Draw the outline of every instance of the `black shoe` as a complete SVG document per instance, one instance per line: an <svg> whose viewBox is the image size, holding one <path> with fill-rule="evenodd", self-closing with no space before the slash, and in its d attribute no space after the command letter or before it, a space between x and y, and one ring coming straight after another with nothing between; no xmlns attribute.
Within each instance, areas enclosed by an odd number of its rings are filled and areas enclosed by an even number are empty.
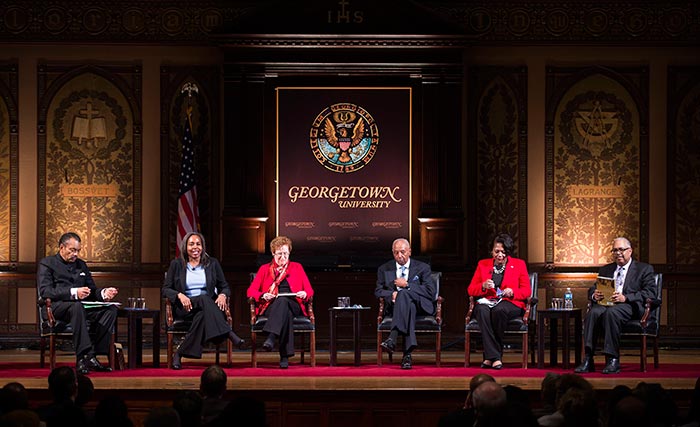
<svg viewBox="0 0 700 427"><path fill-rule="evenodd" d="M503 367L503 363L499 360L495 360L497 361L492 362L492 364L491 368L495 370L501 370Z"/></svg>
<svg viewBox="0 0 700 427"><path fill-rule="evenodd" d="M584 373L595 372L595 369L593 357L586 357L583 362L582 364L575 368L574 372L577 373Z"/></svg>
<svg viewBox="0 0 700 427"><path fill-rule="evenodd" d="M408 353L403 356L401 364L401 369L412 369L412 357L410 353Z"/></svg>
<svg viewBox="0 0 700 427"><path fill-rule="evenodd" d="M383 349L390 354L394 353L395 348L395 344L393 339L389 338L388 338L380 344Z"/></svg>
<svg viewBox="0 0 700 427"><path fill-rule="evenodd" d="M245 340L242 339L233 332L230 332L228 337L231 341L234 347L236 347L240 350L244 350L246 348L246 344Z"/></svg>
<svg viewBox="0 0 700 427"><path fill-rule="evenodd" d="M76 365L76 371L78 374L87 375L89 374L89 369L87 365L86 360L85 358L81 358L77 360Z"/></svg>
<svg viewBox="0 0 700 427"><path fill-rule="evenodd" d="M267 352L269 352L273 350L274 346L274 340L272 337L268 337L265 341L262 346L262 349Z"/></svg>
<svg viewBox="0 0 700 427"><path fill-rule="evenodd" d="M489 360L491 363L487 363L487 360L485 360L481 363L480 367L483 369L490 369L492 368L492 362Z"/></svg>
<svg viewBox="0 0 700 427"><path fill-rule="evenodd" d="M92 371L101 372L111 372L112 370L110 367L102 365L96 358L95 356L87 356L83 358L83 360L87 368Z"/></svg>
<svg viewBox="0 0 700 427"><path fill-rule="evenodd" d="M610 358L607 364L601 373L606 374L615 374L620 373L621 368L620 367L620 363L618 358Z"/></svg>
<svg viewBox="0 0 700 427"><path fill-rule="evenodd" d="M289 365L287 357L281 357L280 359L280 363L279 365L281 369L287 369Z"/></svg>
<svg viewBox="0 0 700 427"><path fill-rule="evenodd" d="M172 361L171 368L175 370L178 370L182 369L181 361L181 357L179 353L175 351L172 356Z"/></svg>

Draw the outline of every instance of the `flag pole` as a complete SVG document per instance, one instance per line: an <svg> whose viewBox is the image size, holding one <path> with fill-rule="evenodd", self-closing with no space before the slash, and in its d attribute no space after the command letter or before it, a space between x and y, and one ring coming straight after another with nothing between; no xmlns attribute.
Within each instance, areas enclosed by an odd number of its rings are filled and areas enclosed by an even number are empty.
<svg viewBox="0 0 700 427"><path fill-rule="evenodd" d="M187 102L186 115L183 133L182 148L182 154L179 183L178 202L178 216L176 232L176 255L180 257L180 248L182 241L187 233L194 231L199 231L200 226L196 184L196 168L194 155L195 153L192 120L192 99L193 93L198 94L199 90L196 84L188 82L181 87L181 94L187 93Z"/></svg>

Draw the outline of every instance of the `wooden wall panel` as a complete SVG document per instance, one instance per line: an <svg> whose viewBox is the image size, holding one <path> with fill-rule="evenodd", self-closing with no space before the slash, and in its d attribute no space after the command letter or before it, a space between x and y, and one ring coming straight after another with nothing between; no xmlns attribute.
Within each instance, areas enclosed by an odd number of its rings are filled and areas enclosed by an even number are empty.
<svg viewBox="0 0 700 427"><path fill-rule="evenodd" d="M82 63L57 63L41 62L38 66L38 83L37 100L39 105L37 123L38 161L38 213L36 258L40 259L56 251L59 236L66 231L76 231L82 238L82 256L93 264L125 269L135 267L141 264L142 182L142 157L141 68L139 64L127 63L96 66Z"/></svg>
<svg viewBox="0 0 700 427"><path fill-rule="evenodd" d="M700 193L698 184L700 180L700 127L700 66L692 67L670 67L668 74L668 101L667 182L667 259L671 271L700 273L700 248L697 244L700 234Z"/></svg>
<svg viewBox="0 0 700 427"><path fill-rule="evenodd" d="M463 226L464 222L463 218L419 218L420 235L420 254L429 255L431 258L431 264L439 268L461 269L464 265L463 255L464 251Z"/></svg>
<svg viewBox="0 0 700 427"><path fill-rule="evenodd" d="M469 116L468 167L469 220L467 224L469 235L475 237L469 241L468 255L472 260L490 255L493 239L497 234L505 232L511 235L515 244L515 256L528 260L527 219L528 134L527 123L528 118L527 103L527 67L514 67L480 66L469 68L470 93L468 106Z"/></svg>
<svg viewBox="0 0 700 427"><path fill-rule="evenodd" d="M648 131L648 71L646 67L613 69L602 67L560 68L551 66L547 69L546 142L545 262L552 268L557 265L591 266L609 262L612 238L625 235L632 243L635 257L643 261L648 259L649 174L648 161L649 138Z"/></svg>
<svg viewBox="0 0 700 427"><path fill-rule="evenodd" d="M258 255L268 252L266 246L266 234L267 218L244 218L231 216L227 216L222 219L222 235L224 239L223 249L221 253L218 257L223 266L246 266L251 270L255 269L255 262Z"/></svg>
<svg viewBox="0 0 700 427"><path fill-rule="evenodd" d="M330 426L347 427L355 427L367 424L365 418L365 412L358 408L348 409L334 409L332 408L328 410L328 421Z"/></svg>

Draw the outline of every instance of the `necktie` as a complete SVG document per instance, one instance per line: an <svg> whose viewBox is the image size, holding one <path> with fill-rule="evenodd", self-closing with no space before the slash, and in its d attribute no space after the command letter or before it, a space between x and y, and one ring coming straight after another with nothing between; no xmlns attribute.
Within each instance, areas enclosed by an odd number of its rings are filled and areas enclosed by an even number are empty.
<svg viewBox="0 0 700 427"><path fill-rule="evenodd" d="M400 267L400 277L402 278L406 278L406 266L404 265Z"/></svg>
<svg viewBox="0 0 700 427"><path fill-rule="evenodd" d="M618 292L622 292L623 284L624 284L623 277L624 267L620 266L619 266L616 273L616 277L615 281L616 285L616 291Z"/></svg>

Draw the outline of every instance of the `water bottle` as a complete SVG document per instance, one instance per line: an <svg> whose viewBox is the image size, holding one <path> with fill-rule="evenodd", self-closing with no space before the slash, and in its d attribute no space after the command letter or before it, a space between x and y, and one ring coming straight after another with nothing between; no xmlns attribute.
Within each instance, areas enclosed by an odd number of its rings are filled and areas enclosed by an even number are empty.
<svg viewBox="0 0 700 427"><path fill-rule="evenodd" d="M564 295L564 301L565 301L564 305L564 309L567 310L571 310L574 308L573 305L573 295L570 288L567 288L567 289Z"/></svg>

